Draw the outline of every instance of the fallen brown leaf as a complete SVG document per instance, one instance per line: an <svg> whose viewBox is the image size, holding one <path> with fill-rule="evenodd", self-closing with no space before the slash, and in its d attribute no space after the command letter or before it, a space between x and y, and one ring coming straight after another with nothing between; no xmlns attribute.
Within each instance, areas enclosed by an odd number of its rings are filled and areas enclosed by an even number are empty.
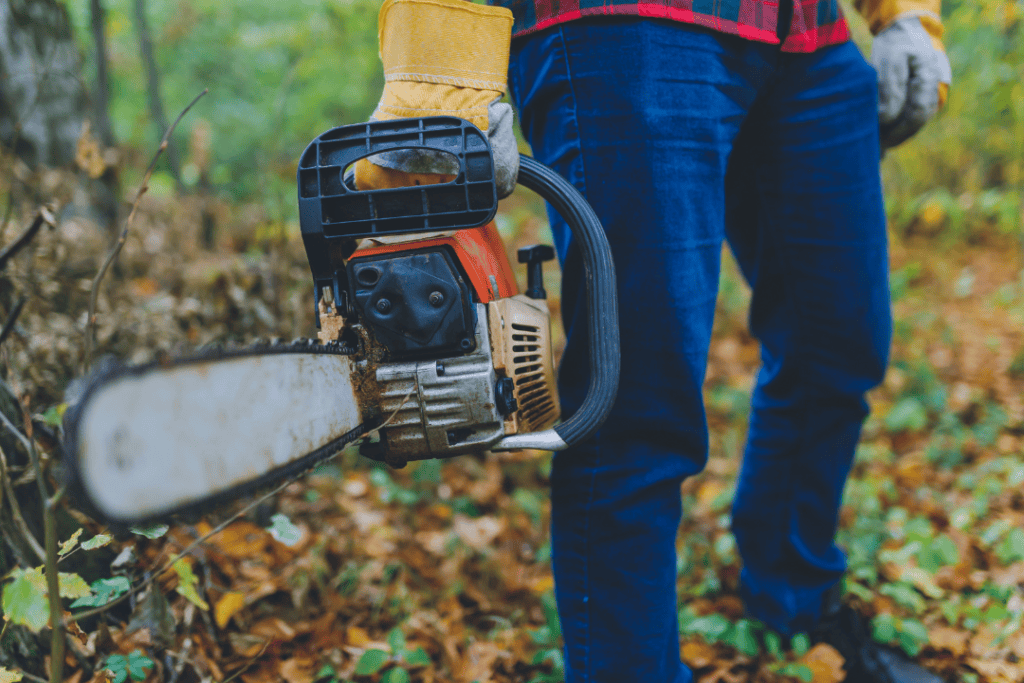
<svg viewBox="0 0 1024 683"><path fill-rule="evenodd" d="M813 672L813 683L838 683L846 678L844 667L845 661L841 654L833 647L825 643L820 643L813 646L799 661L805 665Z"/></svg>
<svg viewBox="0 0 1024 683"><path fill-rule="evenodd" d="M709 666L715 662L715 650L713 646L706 643L700 639L685 642L681 649L681 658L687 665L694 669L702 669Z"/></svg>

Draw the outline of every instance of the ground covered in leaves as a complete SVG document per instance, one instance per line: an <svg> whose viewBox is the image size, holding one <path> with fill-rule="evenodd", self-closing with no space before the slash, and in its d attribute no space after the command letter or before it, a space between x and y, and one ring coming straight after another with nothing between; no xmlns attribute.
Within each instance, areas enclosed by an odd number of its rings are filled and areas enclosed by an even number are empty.
<svg viewBox="0 0 1024 683"><path fill-rule="evenodd" d="M345 453L168 563L227 518L231 510L165 528L151 527L118 536L70 508L82 531L63 530L61 570L67 572L64 608L72 616L96 609L154 578L153 583L103 612L75 620L64 672L72 683L104 680L271 683L440 681L494 683L560 681L562 667L549 561L547 477L551 454L528 452L423 462L397 471L375 466L352 451ZM876 393L846 497L841 539L851 559L848 599L870 618L875 638L902 648L949 681L1006 683L1024 680L1024 461L1020 455L1024 428L1024 296L1019 245L1000 237L965 245L922 236L911 227L894 235L892 284L897 320L892 369ZM168 193L145 199L120 259L99 289L96 352L135 361L212 342L248 342L260 337L313 336L311 289L300 240L260 207ZM843 658L826 646L811 647L805 636L786 642L745 617L736 593L739 564L729 526L729 503L743 445L749 391L757 365L757 348L745 326L746 291L733 266L725 271L706 388L713 449L707 471L683 486L686 517L678 538L681 654L702 683L764 681L838 682ZM1 349L5 381L41 421L57 426L68 382L83 373L88 296L111 237L75 201L77 178L53 171L34 178L12 163L23 187L39 188L37 196L19 195L0 239L6 245L30 222L35 205L58 201L57 220L8 263L1 276L6 320L19 297L25 297L24 311ZM46 631L45 586L27 565L5 577L3 604L7 629ZM543 239L544 223L534 198L514 198L498 218L510 249ZM202 216L214 216L218 235L213 250L199 247ZM23 668L27 680L45 676L45 653ZM925 211L917 227L943 220ZM56 460L57 450L43 443L44 455ZM551 272L548 292L557 292L557 275Z"/></svg>

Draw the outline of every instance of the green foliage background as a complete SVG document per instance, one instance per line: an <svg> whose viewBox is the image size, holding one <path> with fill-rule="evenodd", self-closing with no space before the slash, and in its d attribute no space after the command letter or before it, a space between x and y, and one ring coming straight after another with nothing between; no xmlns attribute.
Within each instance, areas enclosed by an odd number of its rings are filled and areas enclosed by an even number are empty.
<svg viewBox="0 0 1024 683"><path fill-rule="evenodd" d="M211 182L236 199L291 196L294 161L308 141L331 126L365 120L373 110L383 83L377 52L376 17L380 0L304 0L284 3L248 0L148 0L147 9L163 83L163 98L170 117L205 86L211 92L179 129L178 142L185 149L191 128L205 121L212 130ZM1020 192L1024 185L1024 43L1021 27L1024 0L947 0L943 3L954 82L947 109L914 140L888 155L883 166L891 214L898 229L917 228L968 239L989 228L1008 235L1020 222ZM107 0L108 53L112 71L111 113L118 140L140 149L149 149L159 136L146 107L145 71L140 59L130 0ZM69 2L90 84L96 74L87 3ZM867 54L871 39L853 9L846 8L859 44ZM185 184L196 182L196 168L184 168ZM925 226L914 222L927 207Z"/></svg>
<svg viewBox="0 0 1024 683"><path fill-rule="evenodd" d="M373 110L384 82L377 54L377 1L302 0L295 2L252 2L237 0L147 0L148 18L162 80L162 95L168 117L173 117L197 92L209 87L210 93L180 126L175 141L186 150L191 129L205 121L212 131L211 182L237 199L247 199L293 189L295 160L309 141L332 126L365 120ZM160 135L147 110L145 69L140 58L131 0L107 0L108 57L112 74L111 115L117 140L141 149L152 149ZM88 2L69 3L86 66L86 80L94 82L95 54L89 27ZM182 172L186 184L195 183L197 172L186 165Z"/></svg>

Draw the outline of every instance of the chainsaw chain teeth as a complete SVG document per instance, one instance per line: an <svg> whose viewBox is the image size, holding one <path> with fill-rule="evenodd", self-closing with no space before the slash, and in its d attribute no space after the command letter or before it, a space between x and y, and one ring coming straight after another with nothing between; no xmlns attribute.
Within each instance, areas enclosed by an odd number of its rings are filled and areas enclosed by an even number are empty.
<svg viewBox="0 0 1024 683"><path fill-rule="evenodd" d="M287 343L276 338L258 340L246 346L229 346L219 343L206 345L192 352L172 356L166 353L157 353L153 360L137 364L126 364L109 355L98 359L89 375L69 385L64 398L68 406L62 422L63 469L61 473L78 508L97 519L105 518L88 503L88 499L80 489L77 473L77 423L91 395L103 386L121 377L144 374L153 369L165 370L174 367L229 359L284 354L333 355L353 356L358 349L340 342L320 343L318 339L298 338ZM147 521L180 521L188 523L243 497L258 495L296 481L322 463L379 426L380 419L373 419L310 453L264 476L168 514L157 516ZM108 520L113 531L127 531L127 525Z"/></svg>

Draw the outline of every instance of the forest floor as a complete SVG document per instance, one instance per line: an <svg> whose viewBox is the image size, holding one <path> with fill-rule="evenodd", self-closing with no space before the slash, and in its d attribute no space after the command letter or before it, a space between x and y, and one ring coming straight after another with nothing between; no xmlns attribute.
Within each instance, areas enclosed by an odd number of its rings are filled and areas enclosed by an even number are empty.
<svg viewBox="0 0 1024 683"><path fill-rule="evenodd" d="M547 477L552 455L533 451L422 462L398 471L379 467L350 450L211 537L140 592L100 615L77 621L65 674L72 683L103 680L269 683L447 681L458 683L559 682L562 668L549 558ZM1019 244L1007 241L946 244L940 236L893 235L892 280L896 319L892 369L876 391L846 496L840 539L851 559L847 598L870 619L875 637L903 649L951 681L1006 683L1024 680L1024 458L1024 292ZM311 289L301 241L259 207L167 194L146 198L116 266L99 288L96 351L135 361L208 343L313 335ZM832 683L842 680L842 657L826 646L811 646L803 636L787 642L745 617L736 592L739 562L729 527L729 504L741 455L758 350L746 327L747 292L731 264L725 268L706 388L713 447L707 470L683 485L685 517L678 537L681 653L701 683L797 680ZM68 381L82 374L86 312L93 279L110 237L84 216L65 209L53 229L46 228L0 274L5 318L17 297L27 296L23 314L0 352L7 384L41 419L57 426ZM79 575L89 587L64 603L71 615L122 594L229 515L225 512L197 521L107 539L103 526L75 512L85 532L68 547L61 568ZM510 250L543 239L544 223L535 198L510 200L498 220ZM34 179L46 196L73 198L75 182L58 174ZM219 226L213 250L199 246L203 212ZM7 245L32 217L19 209L0 238ZM557 274L551 272L548 292L557 292ZM43 662L26 673L45 677Z"/></svg>

